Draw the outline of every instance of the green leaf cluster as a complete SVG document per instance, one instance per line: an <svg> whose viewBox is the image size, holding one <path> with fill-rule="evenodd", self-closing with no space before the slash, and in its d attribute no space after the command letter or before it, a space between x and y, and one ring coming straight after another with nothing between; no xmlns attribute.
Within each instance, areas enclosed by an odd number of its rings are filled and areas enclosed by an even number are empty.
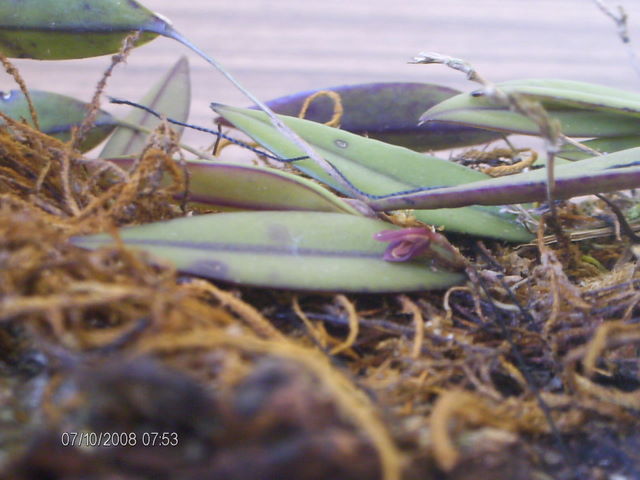
<svg viewBox="0 0 640 480"><path fill-rule="evenodd" d="M230 212L192 217L124 229L121 236L127 244L169 259L185 272L242 284L288 288L369 292L404 291L443 288L461 281L464 276L439 262L437 249L398 265L383 260L387 246L374 238L379 231L399 229L387 222L369 217L376 211L411 210L414 219L452 232L516 242L530 241L532 234L500 205L544 199L546 175L538 170L496 179L450 161L414 151L444 149L487 142L512 133L538 135L538 125L480 92L462 93L441 86L425 84L383 83L332 88L343 100L345 111L341 129L320 124L329 111L329 104L311 105L307 119L295 118L304 100L313 92L304 92L269 102L285 126L294 132L335 170L331 173L306 157L291 163L297 170L316 181L275 168L243 165L199 159L186 162L190 175L190 201ZM563 135L585 139L582 147L567 143L559 154L567 159L582 161L557 168L558 198L640 186L640 171L634 147L640 147L640 95L581 82L538 79L506 82L497 86L502 91L540 102L551 117L559 120ZM175 39L199 52L164 19L133 0L25 0L18 2L0 2L0 52L9 57L57 60L118 53L124 38L139 31L138 46L160 35ZM121 120L102 110L79 147L85 152L110 137L100 155L129 168L144 148L149 134L162 120L144 110L135 110ZM281 161L306 156L263 111L211 104L224 122L241 130ZM140 103L180 123L188 119L190 100L189 65L182 57L143 98ZM43 132L67 142L86 115L89 105L51 92L32 91L31 96ZM27 98L19 91L8 92L0 100L0 112L19 120L32 121ZM75 239L76 244L94 249L111 241L104 234Z"/></svg>

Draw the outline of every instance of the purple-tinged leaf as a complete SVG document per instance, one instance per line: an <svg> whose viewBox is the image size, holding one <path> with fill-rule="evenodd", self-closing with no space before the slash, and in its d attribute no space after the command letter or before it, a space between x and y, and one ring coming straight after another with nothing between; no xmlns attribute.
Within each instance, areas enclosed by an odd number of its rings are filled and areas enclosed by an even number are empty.
<svg viewBox="0 0 640 480"><path fill-rule="evenodd" d="M293 174L277 170L276 169L219 162L188 162L190 174L190 201L215 206L223 210L295 210L336 212L357 214L357 211L333 193L314 182Z"/></svg>
<svg viewBox="0 0 640 480"><path fill-rule="evenodd" d="M243 165L227 162L188 161L186 165L190 176L188 201L223 210L293 210L335 212L359 215L357 211L342 199L317 183L296 175L271 168ZM125 169L134 164L132 159L117 158L110 160Z"/></svg>
<svg viewBox="0 0 640 480"><path fill-rule="evenodd" d="M459 91L443 86L425 83L395 83L372 83L331 87L325 89L339 94L344 108L340 129L418 151L438 150L482 143L500 138L499 134L479 129L437 122L419 126L419 118L424 111L446 99L456 95ZM319 90L310 90L272 100L266 103L276 113L297 117L306 99ZM315 99L310 104L305 118L320 123L324 123L331 119L334 109L334 102L324 95Z"/></svg>
<svg viewBox="0 0 640 480"><path fill-rule="evenodd" d="M188 217L122 229L120 235L125 244L133 248L142 249L174 263L182 272L243 285L317 291L343 291L368 293L418 291L444 288L463 281L464 274L437 268L437 262L422 258L400 263L387 262L383 258L386 246L373 238L377 232L397 228L380 220L342 214L318 212L236 212ZM105 234L74 238L73 242L79 246L93 249L113 243L111 236Z"/></svg>
<svg viewBox="0 0 640 480"><path fill-rule="evenodd" d="M440 188L408 195L401 195L373 201L368 204L374 209L384 211L402 208L438 209L444 207L460 207L472 205L499 205L546 200L546 186L547 174L544 168L524 173L465 184L460 186ZM634 148L607 155L593 157L581 161L557 166L555 170L555 187L553 195L555 199L566 199L577 196L615 191L640 187L640 148Z"/></svg>

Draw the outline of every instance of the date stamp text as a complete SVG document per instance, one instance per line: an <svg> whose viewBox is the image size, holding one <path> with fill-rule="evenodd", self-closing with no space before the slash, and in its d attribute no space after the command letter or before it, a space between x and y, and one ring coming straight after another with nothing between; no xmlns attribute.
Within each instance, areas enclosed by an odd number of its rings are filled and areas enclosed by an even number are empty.
<svg viewBox="0 0 640 480"><path fill-rule="evenodd" d="M132 432L97 432L81 431L79 432L63 432L61 435L61 442L62 446L82 448L111 447L133 447L137 446L152 447L178 447L179 441L177 432L144 432L140 433Z"/></svg>

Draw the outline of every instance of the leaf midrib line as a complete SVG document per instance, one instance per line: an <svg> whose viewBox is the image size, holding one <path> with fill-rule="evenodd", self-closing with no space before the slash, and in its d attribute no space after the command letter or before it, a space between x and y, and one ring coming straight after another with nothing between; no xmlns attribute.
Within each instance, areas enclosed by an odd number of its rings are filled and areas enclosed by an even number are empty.
<svg viewBox="0 0 640 480"><path fill-rule="evenodd" d="M234 253L250 253L256 255L280 255L289 257L296 256L311 256L345 258L353 257L356 258L365 258L382 259L383 252L371 252L352 250L325 250L318 248L295 247L293 246L283 247L232 243L214 242L195 242L123 238L127 245L159 246L160 247L175 247L193 250L208 251L218 251ZM85 238L78 241L79 245L88 247L91 244L106 244L105 240Z"/></svg>

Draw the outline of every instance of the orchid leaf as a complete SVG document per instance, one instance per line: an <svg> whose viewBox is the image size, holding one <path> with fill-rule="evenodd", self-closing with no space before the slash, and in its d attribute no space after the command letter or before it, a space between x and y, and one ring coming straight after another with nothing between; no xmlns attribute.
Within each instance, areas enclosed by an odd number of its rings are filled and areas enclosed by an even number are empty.
<svg viewBox="0 0 640 480"><path fill-rule="evenodd" d="M66 142L70 139L72 128L79 126L87 114L89 105L73 98L55 93L37 90L30 90L30 94L39 119L40 127L42 132ZM25 120L33 127L33 121L30 114L28 104L22 92L18 90L13 90L0 96L0 112L1 112L18 121ZM108 112L100 110L92 128L79 146L81 151L89 150L101 142L115 129L117 122Z"/></svg>
<svg viewBox="0 0 640 480"><path fill-rule="evenodd" d="M633 148L640 146L640 135L628 135L630 136L608 137L597 138L581 142L585 146L595 150L604 154L616 152ZM572 145L567 144L562 147L558 154L561 158L575 161L596 156L597 154L583 151Z"/></svg>
<svg viewBox="0 0 640 480"><path fill-rule="evenodd" d="M134 0L21 0L0 2L0 52L9 57L52 60L90 57L119 52L124 37L134 32L142 32L137 45L149 42L158 35L171 36L172 29L166 20L150 11Z"/></svg>
<svg viewBox="0 0 640 480"><path fill-rule="evenodd" d="M481 173L435 157L423 155L407 149L366 138L307 120L281 116L282 120L306 141L359 189L373 195L382 195L424 187L437 187L462 184L490 178ZM509 215L502 213L498 208L472 207L464 209L417 210L413 212L418 220L435 225L444 226L447 230L514 241L529 241L531 235ZM268 149L283 158L299 157L302 153L278 132L262 112L214 104L214 110ZM313 177L339 190L340 186L310 160L304 160L293 163L296 167Z"/></svg>
<svg viewBox="0 0 640 480"><path fill-rule="evenodd" d="M419 117L427 109L461 92L444 86L425 83L392 82L394 83L372 83L332 87L321 90L336 92L340 97L344 111L340 123L340 128L350 132L419 151L436 150L483 143L500 138L499 134L484 130L436 122L425 125L419 125ZM279 114L298 117L306 99L319 91L311 90L272 100L266 104L275 112ZM320 96L311 102L304 118L324 124L331 119L334 109L334 101L326 96Z"/></svg>
<svg viewBox="0 0 640 480"><path fill-rule="evenodd" d="M189 201L195 203L223 210L291 210L318 211L344 213L360 215L358 211L336 195L314 182L293 174L271 168L243 165L227 162L186 161L186 167L189 173ZM124 168L130 167L133 163L132 159L119 158L111 160Z"/></svg>
<svg viewBox="0 0 640 480"><path fill-rule="evenodd" d="M517 92L535 97L545 102L552 104L556 103L564 105L570 105L576 108L609 111L615 113L622 113L640 117L640 94L623 90L585 82L556 79L522 79L500 83L499 87L510 93Z"/></svg>
<svg viewBox="0 0 640 480"><path fill-rule="evenodd" d="M640 95L633 93L585 83L556 80L522 80L500 84L497 86L506 93L518 93L539 101L547 110L550 116L560 121L563 133L569 136L580 137L602 137L623 136L637 134L640 128ZM511 111L503 105L499 105L486 96L475 93L463 93L442 102L426 111L421 117L422 122L446 122L454 124L489 129L509 133L518 133L530 135L539 135L539 128L535 123L522 115Z"/></svg>
<svg viewBox="0 0 640 480"><path fill-rule="evenodd" d="M509 111L504 107L496 105L488 99L469 96L455 97L427 111L420 121L427 122L431 121L446 122L459 125L474 126L511 134L539 135L539 128L533 121L517 113ZM638 132L638 120L630 117L595 111L551 108L547 106L547 111L552 118L556 119L561 123L561 132L570 137L593 137L623 135L631 135Z"/></svg>
<svg viewBox="0 0 640 480"><path fill-rule="evenodd" d="M140 103L169 118L183 122L187 121L191 97L188 59L182 56L165 75L143 98ZM125 125L118 127L110 138L101 153L101 157L108 158L131 155L136 155L142 152L147 140L148 133L157 127L161 122L157 117L143 110L134 109L124 120ZM184 127L171 126L180 136Z"/></svg>
<svg viewBox="0 0 640 480"><path fill-rule="evenodd" d="M357 211L342 199L316 183L296 175L270 168L252 166L223 162L187 162L190 173L190 201L215 206L221 209L244 210L301 210L335 212L359 215Z"/></svg>
<svg viewBox="0 0 640 480"><path fill-rule="evenodd" d="M432 190L409 195L382 199L371 202L370 206L377 210L387 210L399 208L439 208L443 206L498 205L523 202L542 201L546 199L547 172L544 168L523 173L458 186ZM555 180L554 199L567 199L575 196L598 193L602 193L640 187L640 147L621 151L611 154L592 157L578 162L567 163L556 167L554 173Z"/></svg>
<svg viewBox="0 0 640 480"><path fill-rule="evenodd" d="M344 291L369 293L414 291L445 288L463 280L464 274L436 269L433 264L423 258L401 263L383 261L386 246L373 237L381 231L396 228L383 221L343 214L314 212L239 212L194 216L122 229L120 235L125 244L173 262L179 270L191 274L243 285L319 291ZM84 248L96 248L113 243L111 236L102 234L75 238L73 243Z"/></svg>

